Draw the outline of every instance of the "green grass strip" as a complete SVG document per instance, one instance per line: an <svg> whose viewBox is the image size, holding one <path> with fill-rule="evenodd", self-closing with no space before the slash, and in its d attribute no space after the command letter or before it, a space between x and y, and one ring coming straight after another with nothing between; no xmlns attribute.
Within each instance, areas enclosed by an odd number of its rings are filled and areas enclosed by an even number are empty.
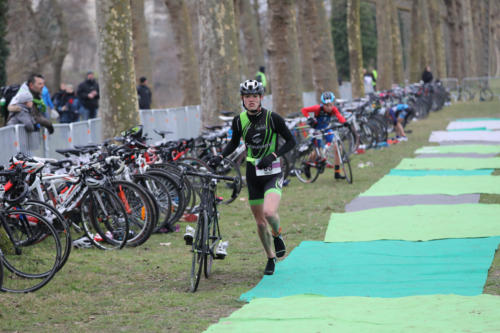
<svg viewBox="0 0 500 333"><path fill-rule="evenodd" d="M481 294L487 277L487 273L497 247L500 242L500 236L487 238L452 239L418 242L391 240L360 242L345 242L329 243L314 241L304 241L290 253L285 260L278 262L274 275L263 277L256 287L241 295L240 299L248 301L254 298L276 298L301 294L314 294L332 297L349 296L394 297L440 294L455 294L473 296Z"/></svg>
<svg viewBox="0 0 500 333"><path fill-rule="evenodd" d="M381 196L400 195L423 194L440 194L455 195L475 193L494 194L500 194L500 176L436 176L414 177L408 177L388 176L383 177L366 191L359 196Z"/></svg>
<svg viewBox="0 0 500 333"><path fill-rule="evenodd" d="M466 170L413 170L395 169L391 169L388 175L395 176L414 177L434 175L437 176L468 176L487 175L491 175L495 169Z"/></svg>
<svg viewBox="0 0 500 333"><path fill-rule="evenodd" d="M500 317L497 312L500 307L500 297L491 295L483 295L471 297L452 295L440 295L418 296L390 299L386 298L348 297L333 298L310 295L298 295L278 299L266 298L255 299L227 318L221 319L218 324L210 326L206 332L281 332L286 333L301 332L418 332L492 332L497 331L500 326Z"/></svg>
<svg viewBox="0 0 500 333"><path fill-rule="evenodd" d="M443 153L470 153L485 154L500 153L500 145L446 145L442 146L427 146L420 148L415 151L416 154Z"/></svg>
<svg viewBox="0 0 500 333"><path fill-rule="evenodd" d="M395 169L417 170L428 169L445 169L452 170L457 169L464 170L487 169L500 169L500 157L480 158L452 157L431 157L429 158L405 158L397 165Z"/></svg>
<svg viewBox="0 0 500 333"><path fill-rule="evenodd" d="M500 205L486 204L460 204L456 205L423 205L386 207L346 213L332 213L325 237L325 242L349 242L391 239L396 240L425 241L434 239L500 236Z"/></svg>

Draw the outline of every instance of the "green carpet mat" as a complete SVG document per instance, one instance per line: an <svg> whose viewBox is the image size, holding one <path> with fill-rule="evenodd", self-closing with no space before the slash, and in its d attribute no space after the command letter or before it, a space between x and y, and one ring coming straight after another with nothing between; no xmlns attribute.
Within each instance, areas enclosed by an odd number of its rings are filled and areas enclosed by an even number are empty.
<svg viewBox="0 0 500 333"><path fill-rule="evenodd" d="M500 297L492 295L483 295L471 297L452 295L435 295L398 298L340 297L334 298L310 295L298 295L278 299L262 298L253 300L227 318L223 318L216 324L210 326L206 332L247 332L258 333L281 332L285 333L322 332L368 332L372 333L383 332L438 332L442 333L453 332L498 332L500 327L500 317L498 313L500 306Z"/></svg>
<svg viewBox="0 0 500 333"><path fill-rule="evenodd" d="M472 121L479 121L500 120L500 118L459 118L461 119L456 119L453 121L463 121L467 122Z"/></svg>
<svg viewBox="0 0 500 333"><path fill-rule="evenodd" d="M485 127L469 127L471 128L467 128L451 129L446 129L449 131L481 131L485 131L489 130Z"/></svg>
<svg viewBox="0 0 500 333"><path fill-rule="evenodd" d="M474 153L483 154L500 153L500 145L445 145L441 146L425 146L416 150L415 152L416 154L439 153Z"/></svg>
<svg viewBox="0 0 500 333"><path fill-rule="evenodd" d="M327 243L315 241L305 241L295 248L285 260L278 262L274 275L264 276L257 286L242 295L241 300L250 300L254 298L272 298L303 294L314 294L332 297L343 296L394 297L439 294L456 294L470 296L481 294L494 253L500 241L499 237L468 239L449 239L424 242L389 241Z"/></svg>
<svg viewBox="0 0 500 333"><path fill-rule="evenodd" d="M351 242L389 239L394 240L425 241L434 239L500 236L500 205L486 204L461 204L457 205L423 205L390 207L378 208L354 212L342 213L332 213L325 237L325 242Z"/></svg>
<svg viewBox="0 0 500 333"><path fill-rule="evenodd" d="M446 169L450 170L455 169L465 170L486 169L495 169L500 168L500 157L484 158L468 158L460 157L438 158L434 158L404 158L395 169L406 169L410 170L425 169Z"/></svg>
<svg viewBox="0 0 500 333"><path fill-rule="evenodd" d="M431 175L438 176L468 176L487 175L491 175L495 169L468 170L418 170L393 169L391 169L388 175L395 176L413 177L418 176L427 176Z"/></svg>
<svg viewBox="0 0 500 333"><path fill-rule="evenodd" d="M379 196L425 194L440 194L455 195L475 193L500 194L500 176L438 176L410 177L390 176L386 175L359 196Z"/></svg>

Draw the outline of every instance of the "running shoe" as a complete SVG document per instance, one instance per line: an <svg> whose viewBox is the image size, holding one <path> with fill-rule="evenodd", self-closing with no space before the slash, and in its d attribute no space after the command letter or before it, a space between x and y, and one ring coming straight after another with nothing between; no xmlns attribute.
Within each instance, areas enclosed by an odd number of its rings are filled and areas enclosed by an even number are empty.
<svg viewBox="0 0 500 333"><path fill-rule="evenodd" d="M283 239L280 233L278 236L273 236L274 245L276 254L276 256L281 258L282 257L285 255L286 251L286 247Z"/></svg>
<svg viewBox="0 0 500 333"><path fill-rule="evenodd" d="M274 274L276 259L275 257L273 258L268 258L268 260L265 268L264 275L272 275Z"/></svg>

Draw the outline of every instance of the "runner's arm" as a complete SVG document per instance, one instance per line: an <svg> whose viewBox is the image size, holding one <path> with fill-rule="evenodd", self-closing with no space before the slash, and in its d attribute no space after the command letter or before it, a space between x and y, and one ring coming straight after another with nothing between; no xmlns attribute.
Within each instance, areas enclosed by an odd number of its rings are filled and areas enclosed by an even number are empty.
<svg viewBox="0 0 500 333"><path fill-rule="evenodd" d="M283 118L276 113L273 112L271 116L274 123L276 132L285 140L285 143L280 147L276 153L276 157L282 156L294 148L296 143L295 139L293 135L287 126Z"/></svg>
<svg viewBox="0 0 500 333"><path fill-rule="evenodd" d="M237 116L233 118L232 127L232 136L230 141L224 148L221 154L224 158L225 157L229 155L239 146L242 133L241 128L241 126L239 122L239 116Z"/></svg>

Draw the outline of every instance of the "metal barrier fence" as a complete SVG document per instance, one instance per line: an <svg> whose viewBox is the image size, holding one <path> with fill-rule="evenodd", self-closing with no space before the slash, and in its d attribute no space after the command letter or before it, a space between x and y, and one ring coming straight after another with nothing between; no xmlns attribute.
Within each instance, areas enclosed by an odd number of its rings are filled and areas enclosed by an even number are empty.
<svg viewBox="0 0 500 333"><path fill-rule="evenodd" d="M486 89L490 89L494 96L500 98L500 77L467 77L462 80L461 87L471 92L474 100L478 100L480 98L480 94L481 90Z"/></svg>

